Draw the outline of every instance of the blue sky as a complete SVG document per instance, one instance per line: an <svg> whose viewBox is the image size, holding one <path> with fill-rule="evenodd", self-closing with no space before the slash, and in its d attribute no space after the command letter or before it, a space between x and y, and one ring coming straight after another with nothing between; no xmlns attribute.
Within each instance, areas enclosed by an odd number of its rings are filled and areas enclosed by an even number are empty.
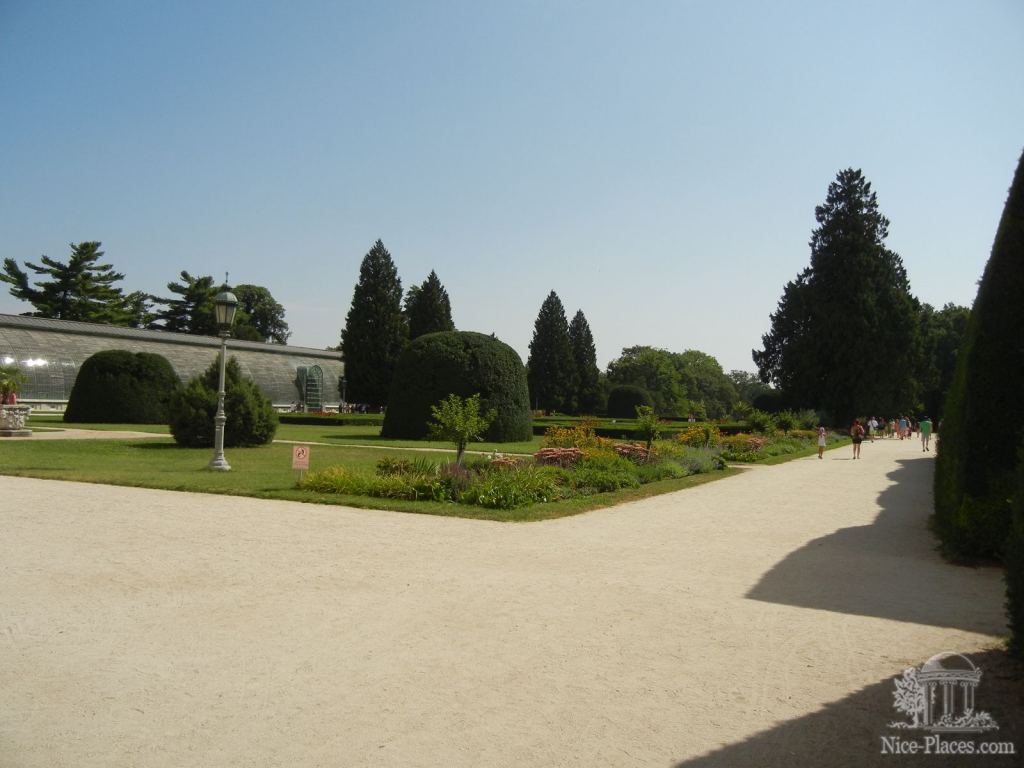
<svg viewBox="0 0 1024 768"><path fill-rule="evenodd" d="M451 295L457 327L495 333L526 356L538 307L553 289L571 314L582 308L593 328L602 367L628 344L704 350L730 368L755 369L750 359L786 282L807 264L814 211L840 168L863 168L891 222L889 245L903 257L916 296L935 305L972 302L1024 139L1024 3L1014 0L967 2L395 2L0 2L0 259L67 258L69 242L99 240L129 289L162 294L181 269L267 286L286 308L295 345L336 345L362 257L378 237L389 247L406 288L435 268ZM29 309L2 291L0 313Z"/></svg>

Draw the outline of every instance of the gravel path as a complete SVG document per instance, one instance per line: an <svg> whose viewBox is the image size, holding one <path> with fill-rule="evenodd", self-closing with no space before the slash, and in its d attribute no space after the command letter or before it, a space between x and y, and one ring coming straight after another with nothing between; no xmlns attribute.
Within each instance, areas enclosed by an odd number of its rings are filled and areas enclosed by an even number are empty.
<svg viewBox="0 0 1024 768"><path fill-rule="evenodd" d="M926 527L933 460L914 442L865 443L862 461L851 461L849 447L635 503L548 522L509 524L237 498L0 477L0 766L570 766L896 765L897 758L879 758L879 738L899 715L891 708L891 677L945 649L966 653L985 664L1004 629L1001 574L995 569L961 569L940 561ZM983 684L978 705L1006 721L1006 708L986 699Z"/></svg>

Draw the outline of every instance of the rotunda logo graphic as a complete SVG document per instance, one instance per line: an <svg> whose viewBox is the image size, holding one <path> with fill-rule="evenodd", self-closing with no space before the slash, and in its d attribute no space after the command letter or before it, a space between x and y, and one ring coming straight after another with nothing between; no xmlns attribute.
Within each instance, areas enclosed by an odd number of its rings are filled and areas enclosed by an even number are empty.
<svg viewBox="0 0 1024 768"><path fill-rule="evenodd" d="M975 693L983 673L965 656L950 651L935 655L919 667L908 668L895 681L894 708L909 717L911 721L895 721L889 724L891 728L910 729L921 729L934 733L977 733L998 729L998 725L988 712L975 710Z"/></svg>

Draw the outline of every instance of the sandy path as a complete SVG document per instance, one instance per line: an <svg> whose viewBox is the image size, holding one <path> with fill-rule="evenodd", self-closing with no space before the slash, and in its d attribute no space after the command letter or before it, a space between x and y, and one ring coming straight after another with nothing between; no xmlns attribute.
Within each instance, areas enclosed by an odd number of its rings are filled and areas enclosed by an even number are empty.
<svg viewBox="0 0 1024 768"><path fill-rule="evenodd" d="M897 715L891 707L891 677L945 649L983 656L1004 630L1000 572L951 567L938 559L926 528L933 455L892 440L864 446L864 460L848 461L849 447L633 504L543 523L507 524L234 498L0 477L0 766L390 766L867 765L879 761L879 738ZM978 704L1006 720L1006 708L985 699L982 686Z"/></svg>

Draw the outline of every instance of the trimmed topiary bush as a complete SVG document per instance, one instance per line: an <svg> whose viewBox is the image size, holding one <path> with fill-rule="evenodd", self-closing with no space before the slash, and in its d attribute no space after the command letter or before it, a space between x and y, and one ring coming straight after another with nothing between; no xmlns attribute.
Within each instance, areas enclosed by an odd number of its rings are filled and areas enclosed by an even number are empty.
<svg viewBox="0 0 1024 768"><path fill-rule="evenodd" d="M121 349L97 352L84 361L74 383L64 417L66 423L118 423L163 424L168 422L168 403L174 392L181 388L180 382L169 362L160 355L148 353L132 353Z"/></svg>
<svg viewBox="0 0 1024 768"><path fill-rule="evenodd" d="M642 406L653 407L652 398L646 390L638 386L632 385L615 385L609 392L607 406L607 416L613 418L619 418L632 419L636 417L636 408Z"/></svg>
<svg viewBox="0 0 1024 768"><path fill-rule="evenodd" d="M532 434L526 374L522 361L513 349L492 336L466 331L428 333L412 341L400 357L397 365L381 435L388 438L421 439L426 437L432 416L431 407L452 394L465 398L480 393L482 411L495 410L495 417L483 437L489 442L512 442L529 440Z"/></svg>
<svg viewBox="0 0 1024 768"><path fill-rule="evenodd" d="M956 373L947 398L939 433L935 481L935 528L946 554L958 559L997 558L1003 554L1011 523L1010 501L1013 491L1016 456L1007 446L1018 446L1024 436L1024 399L1021 395L1021 382L1024 378L1024 350L1019 337L1024 324L1024 179L1024 155L1018 165L958 357Z"/></svg>
<svg viewBox="0 0 1024 768"><path fill-rule="evenodd" d="M278 420L270 400L249 380L242 376L240 367L233 357L226 364L225 389L225 412L227 417L224 441L226 447L241 447L263 445L271 442L276 431ZM213 447L214 438L219 366L219 357L204 373L190 380L186 386L176 392L169 403L170 425L171 433L178 444L185 447Z"/></svg>

